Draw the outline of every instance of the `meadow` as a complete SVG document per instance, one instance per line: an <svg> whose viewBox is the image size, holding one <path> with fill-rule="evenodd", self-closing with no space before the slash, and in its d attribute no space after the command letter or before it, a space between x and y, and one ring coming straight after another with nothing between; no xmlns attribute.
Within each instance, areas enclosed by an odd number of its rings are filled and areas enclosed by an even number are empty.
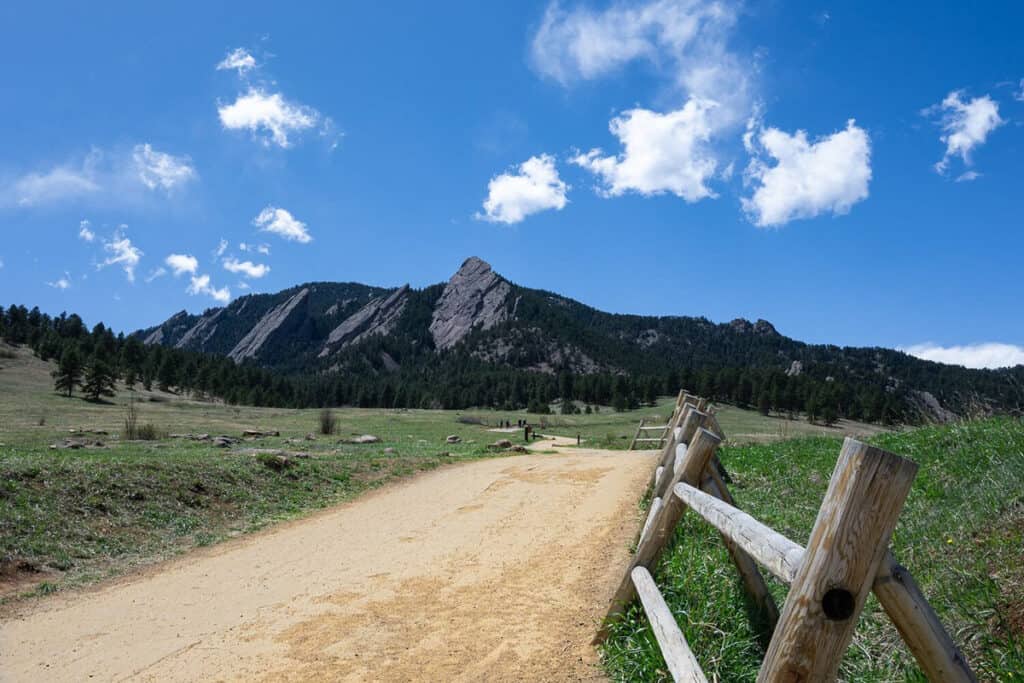
<svg viewBox="0 0 1024 683"><path fill-rule="evenodd" d="M27 595L39 595L124 573L196 547L208 545L348 500L390 481L441 466L479 458L507 455L487 447L501 437L522 444L522 432L500 434L488 430L500 423L526 419L548 434L581 438L588 447L627 449L640 418L661 424L672 410L672 399L661 399L656 406L618 413L605 406L592 415L528 415L524 412L336 409L333 434L319 434L320 411L231 406L157 391L120 391L109 402L95 403L54 393L50 374L54 364L40 361L26 349L4 346L0 364L0 599L7 603ZM766 441L800 433L875 432L870 425L842 424L830 428L766 416L725 406L719 414L723 427L737 440ZM139 425L152 433L147 440L122 439L129 402L134 404ZM69 439L103 443L102 447L73 449L51 448ZM217 448L211 439L223 435L239 440L226 448ZM242 438L245 430L279 432L278 436ZM363 434L378 437L375 443L352 443ZM458 435L459 443L447 443L448 435ZM211 440L193 440L190 436L209 435Z"/></svg>

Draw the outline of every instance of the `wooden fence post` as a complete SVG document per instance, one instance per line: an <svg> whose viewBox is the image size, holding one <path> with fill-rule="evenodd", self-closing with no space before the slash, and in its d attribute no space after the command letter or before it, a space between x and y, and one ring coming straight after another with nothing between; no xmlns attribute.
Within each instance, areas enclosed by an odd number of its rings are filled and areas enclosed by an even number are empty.
<svg viewBox="0 0 1024 683"><path fill-rule="evenodd" d="M680 428L680 433L678 439L673 439L672 446L663 453L663 459L660 464L664 469L660 477L655 483L653 495L664 498L670 490L670 482L675 471L675 466L677 458L685 453L698 430L703 426L706 415L692 408L687 414Z"/></svg>
<svg viewBox="0 0 1024 683"><path fill-rule="evenodd" d="M662 505L658 514L653 518L646 534L639 544L628 569L613 598L608 612L595 642L600 642L607 634L607 620L622 612L627 605L637 596L631 574L635 567L640 566L650 569L654 564L669 541L675 528L687 508L675 494L662 498ZM684 482L695 486L699 485L700 479L708 461L720 442L717 436L706 430L700 428L687 449L682 469L679 473L672 477L669 489L677 483Z"/></svg>
<svg viewBox="0 0 1024 683"><path fill-rule="evenodd" d="M795 577L757 680L761 682L834 681L840 662L852 637L856 624L917 470L916 463L847 437L807 544L805 557Z"/></svg>

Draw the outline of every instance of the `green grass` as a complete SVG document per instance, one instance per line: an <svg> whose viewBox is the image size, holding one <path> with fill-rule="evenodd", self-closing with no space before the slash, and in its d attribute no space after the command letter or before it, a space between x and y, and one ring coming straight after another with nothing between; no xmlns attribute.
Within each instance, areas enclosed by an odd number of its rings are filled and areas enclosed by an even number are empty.
<svg viewBox="0 0 1024 683"><path fill-rule="evenodd" d="M870 442L914 460L921 466L892 541L896 559L907 566L982 680L1019 680L1024 667L1024 422L1003 418L873 437ZM764 654L762 631L752 622L741 586L718 533L692 513L678 526L673 545L656 567L655 578L708 677L722 681L753 681ZM804 438L775 444L725 447L720 455L733 480L731 488L739 506L796 542L806 543L841 445L839 438ZM867 604L841 669L841 679L849 681L925 681L890 622L872 595ZM623 619L615 623L602 653L607 670L614 680L670 681L652 633L637 606L633 606ZM780 607L785 599L786 587L770 578L770 584Z"/></svg>
<svg viewBox="0 0 1024 683"><path fill-rule="evenodd" d="M492 422L496 419L506 419L515 424L516 419L524 417L539 425L544 433L575 438L580 435L585 447L624 450L628 448L635 433L640 419L645 419L648 425L664 425L672 413L675 397L665 397L658 400L657 405L624 412L616 412L609 407L600 407L599 412L589 415L584 414L566 415L528 415L524 412L476 411L464 411L468 415ZM853 435L861 437L877 434L886 430L882 426L843 420L830 427L801 420L789 420L779 416L762 416L758 411L742 409L728 405L716 405L717 419L732 443L768 442L808 435Z"/></svg>
<svg viewBox="0 0 1024 683"><path fill-rule="evenodd" d="M543 432L569 436L583 435L585 446L626 449L641 417L663 422L671 411L673 401L667 398L654 407L619 414L606 407L595 415L529 416L522 412L336 409L337 433L306 442L305 435L318 432L319 411L226 406L155 391L120 391L110 403L97 404L52 393L51 365L33 357L29 351L0 345L6 354L0 360L0 601L27 590L45 593L124 572L136 567L341 502L393 479L461 460L495 456L484 447L500 437L519 441L519 434L494 434L487 426L526 417L533 423L545 422ZM134 396L140 425L152 425L158 434L200 434L240 436L244 429L279 429L281 436L243 442L230 449L217 449L207 442L165 438L149 441L121 441L126 405ZM723 428L765 439L780 438L780 420L726 407L720 412ZM99 437L108 447L94 450L52 450L48 447L80 428L108 431ZM310 453L279 472L268 466L251 449L280 449ZM355 445L342 442L360 434L374 434L382 440L377 444ZM446 444L445 436L459 434L460 444ZM825 430L811 425L799 429Z"/></svg>

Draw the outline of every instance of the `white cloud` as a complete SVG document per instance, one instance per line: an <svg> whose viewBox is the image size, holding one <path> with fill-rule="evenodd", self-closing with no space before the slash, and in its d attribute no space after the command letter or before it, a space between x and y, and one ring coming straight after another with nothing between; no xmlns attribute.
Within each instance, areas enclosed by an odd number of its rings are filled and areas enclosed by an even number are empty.
<svg viewBox="0 0 1024 683"><path fill-rule="evenodd" d="M283 148L289 148L292 144L289 135L313 128L321 122L322 116L314 109L304 105L288 103L280 93L269 93L260 88L250 88L246 94L238 96L234 103L217 107L222 127L232 130L245 129L257 135L261 132L269 133L270 139L262 138L263 143L268 145L272 142Z"/></svg>
<svg viewBox="0 0 1024 683"><path fill-rule="evenodd" d="M214 252L215 258L220 258L224 254L227 249L229 245L228 241L223 238L221 238L217 247Z"/></svg>
<svg viewBox="0 0 1024 683"><path fill-rule="evenodd" d="M947 147L942 159L934 165L937 173L946 173L953 157L959 156L965 165L971 166L971 152L986 141L988 135L1006 122L998 114L998 105L990 96L986 95L965 101L963 91L953 91L939 104L924 110L924 115L939 114L941 127L945 133L940 139Z"/></svg>
<svg viewBox="0 0 1024 683"><path fill-rule="evenodd" d="M311 242L312 238L307 229L305 223L294 218L291 213L284 209L271 206L266 206L252 222L263 231L274 233L287 240L305 244Z"/></svg>
<svg viewBox="0 0 1024 683"><path fill-rule="evenodd" d="M753 124L744 140L755 155L759 147L777 162L771 167L757 155L750 163L746 171L747 182L758 185L751 197L742 199L742 205L749 218L759 227L778 226L795 219L815 217L823 213L847 214L854 204L867 198L869 193L868 187L872 174L870 163L870 142L868 134L851 119L845 129L810 143L803 129L791 135L775 128L762 129L755 134Z"/></svg>
<svg viewBox="0 0 1024 683"><path fill-rule="evenodd" d="M94 232L91 229L91 224L89 220L84 219L80 221L80 229L78 235L80 239L90 243L94 241L96 236Z"/></svg>
<svg viewBox="0 0 1024 683"><path fill-rule="evenodd" d="M1024 101L1024 78L1021 78L1019 84L1019 89L1014 95L1015 100L1020 101Z"/></svg>
<svg viewBox="0 0 1024 683"><path fill-rule="evenodd" d="M9 178L0 178L0 208L20 207L25 208L72 202L86 203L105 206L132 206L148 201L152 194L150 190L161 188L168 191L198 177L188 157L176 157L154 150L147 144L139 144L132 147L109 150L93 148L87 154L39 171L33 171Z"/></svg>
<svg viewBox="0 0 1024 683"><path fill-rule="evenodd" d="M243 75L247 72L258 67L255 58L245 49L240 47L233 50L226 55L222 61L217 64L216 70L236 70L239 76Z"/></svg>
<svg viewBox="0 0 1024 683"><path fill-rule="evenodd" d="M609 130L620 140L623 150L618 156L603 156L600 148L575 156L573 162L599 176L603 182L602 193L608 196L618 196L631 191L647 196L669 192L689 202L716 196L706 183L715 174L717 163L708 143L713 132L707 113L716 107L712 102L691 98L682 109L663 114L645 109L629 110L611 120Z"/></svg>
<svg viewBox="0 0 1024 683"><path fill-rule="evenodd" d="M56 289L62 290L66 290L72 286L70 281L71 277L69 273L65 272L64 276L60 278L55 281L44 283L49 286Z"/></svg>
<svg viewBox="0 0 1024 683"><path fill-rule="evenodd" d="M958 176L955 180L955 182L967 182L975 180L983 176L982 174L976 171L972 170L968 170Z"/></svg>
<svg viewBox="0 0 1024 683"><path fill-rule="evenodd" d="M224 260L223 267L228 271L234 273L242 273L247 277L256 279L261 278L270 272L270 267L265 264L255 264L250 261L240 261L233 257Z"/></svg>
<svg viewBox="0 0 1024 683"><path fill-rule="evenodd" d="M188 156L177 157L154 150L149 143L134 146L132 154L136 170L142 183L152 190L159 187L166 191L170 191L176 187L196 178L197 174Z"/></svg>
<svg viewBox="0 0 1024 683"><path fill-rule="evenodd" d="M158 267L151 272L145 279L145 283L149 283L157 279L166 275L168 271L163 267Z"/></svg>
<svg viewBox="0 0 1024 683"><path fill-rule="evenodd" d="M195 274L198 269L198 259L191 255L181 254L171 254L165 258L166 265L171 268L175 277L185 274Z"/></svg>
<svg viewBox="0 0 1024 683"><path fill-rule="evenodd" d="M262 244L256 245L243 242L239 244L239 249L244 252L250 252L254 251L263 255L270 255L270 248L268 244Z"/></svg>
<svg viewBox="0 0 1024 683"><path fill-rule="evenodd" d="M970 368L994 368L1009 367L1024 364L1024 347L1010 344L990 342L945 347L931 343L913 345L899 350L916 357L942 363L960 365Z"/></svg>
<svg viewBox="0 0 1024 683"><path fill-rule="evenodd" d="M203 275L193 275L190 280L190 284L186 291L190 295L206 294L221 303L225 304L229 302L231 297L230 291L227 287L217 288L211 285L209 275L201 274Z"/></svg>
<svg viewBox="0 0 1024 683"><path fill-rule="evenodd" d="M135 269L144 253L132 244L131 240L125 236L123 230L127 226L121 226L115 231L111 240L104 242L104 249L111 255L98 265L98 269L113 265L120 265L126 274L128 282L134 282L135 276Z"/></svg>
<svg viewBox="0 0 1024 683"><path fill-rule="evenodd" d="M102 189L95 177L94 169L88 162L79 168L63 165L42 173L28 173L16 179L6 188L0 192L0 205L27 207L81 198L98 193Z"/></svg>
<svg viewBox="0 0 1024 683"><path fill-rule="evenodd" d="M570 186L560 179L553 156L545 154L531 158L519 165L515 171L499 174L491 179L488 185L488 196L483 203L484 214L477 214L477 218L489 221L510 224L518 223L531 214L550 209L562 210L567 203L566 193Z"/></svg>
<svg viewBox="0 0 1024 683"><path fill-rule="evenodd" d="M751 78L756 70L728 48L728 41L737 20L737 3L730 0L650 0L637 3L615 2L601 10L580 5L566 12L557 1L550 4L531 45L531 61L538 72L566 86L577 80L591 80L610 74L638 59L649 63L689 97L716 101L721 105L715 115L723 126L743 116L748 105Z"/></svg>

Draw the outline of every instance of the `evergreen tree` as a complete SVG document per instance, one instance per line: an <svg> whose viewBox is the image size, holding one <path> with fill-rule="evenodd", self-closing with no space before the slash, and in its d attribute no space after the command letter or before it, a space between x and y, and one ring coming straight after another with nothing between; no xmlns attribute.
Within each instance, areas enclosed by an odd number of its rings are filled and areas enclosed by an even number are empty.
<svg viewBox="0 0 1024 683"><path fill-rule="evenodd" d="M98 401L103 397L113 397L115 393L115 376L113 371L107 363L100 355L94 355L85 370L85 377L82 389L87 398L92 401Z"/></svg>
<svg viewBox="0 0 1024 683"><path fill-rule="evenodd" d="M55 380L55 390L71 397L74 387L81 385L82 371L82 365L76 344L68 344L61 355L57 370L53 371L52 375Z"/></svg>
<svg viewBox="0 0 1024 683"><path fill-rule="evenodd" d="M765 388L763 388L760 393L758 399L758 409L762 416L768 416L771 408L771 401L769 391Z"/></svg>

